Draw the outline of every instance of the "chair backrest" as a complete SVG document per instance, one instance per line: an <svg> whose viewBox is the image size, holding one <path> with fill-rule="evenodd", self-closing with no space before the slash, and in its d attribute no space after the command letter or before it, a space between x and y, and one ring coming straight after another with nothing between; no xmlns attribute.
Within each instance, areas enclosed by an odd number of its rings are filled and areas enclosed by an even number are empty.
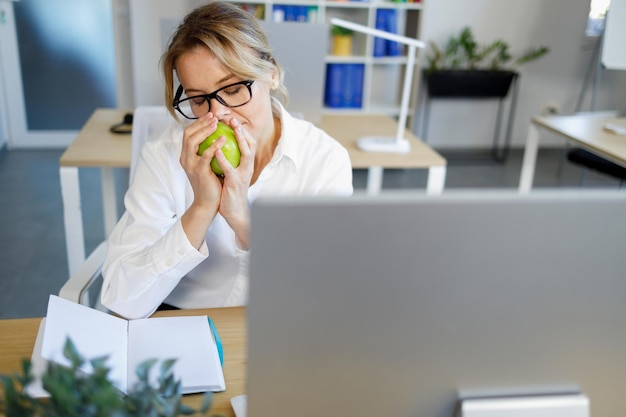
<svg viewBox="0 0 626 417"><path fill-rule="evenodd" d="M148 141L156 139L166 128L174 122L173 118L168 112L165 106L139 106L134 110L131 146L131 159L129 181L132 182L134 173L134 168L144 145Z"/></svg>

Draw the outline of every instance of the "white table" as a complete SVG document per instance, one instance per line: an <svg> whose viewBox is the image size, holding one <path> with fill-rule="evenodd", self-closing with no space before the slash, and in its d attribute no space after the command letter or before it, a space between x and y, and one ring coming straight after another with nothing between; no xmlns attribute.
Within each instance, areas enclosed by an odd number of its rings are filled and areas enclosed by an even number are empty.
<svg viewBox="0 0 626 417"><path fill-rule="evenodd" d="M626 127L626 118L613 116L606 113L584 113L579 115L534 117L531 122L528 133L523 159L519 185L519 192L526 193L531 190L533 181L541 129L545 129L562 137L575 145L585 149L619 165L626 166L626 136L617 134L607 131L604 127L608 124L614 124Z"/></svg>
<svg viewBox="0 0 626 417"><path fill-rule="evenodd" d="M73 274L85 259L84 233L79 182L79 168L86 167L101 168L102 182L104 225L105 236L109 235L118 221L117 202L114 175L114 168L129 168L131 160L131 135L117 135L109 132L110 126L121 121L128 110L114 109L97 109L61 157L59 161L69 273ZM427 193L438 194L444 190L446 171L446 160L434 150L407 131L406 136L411 142L411 150L408 154L368 153L357 148L356 143L361 136L395 134L397 123L391 118L386 116L358 115L324 115L320 127L343 144L348 149L353 167L368 169L367 194L378 194L382 188L383 168L402 168L425 169L429 171L427 187Z"/></svg>

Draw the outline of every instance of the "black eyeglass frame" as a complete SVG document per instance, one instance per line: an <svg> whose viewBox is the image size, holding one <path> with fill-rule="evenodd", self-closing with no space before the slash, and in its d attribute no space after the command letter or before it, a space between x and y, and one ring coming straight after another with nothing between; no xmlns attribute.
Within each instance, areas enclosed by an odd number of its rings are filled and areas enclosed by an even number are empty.
<svg viewBox="0 0 626 417"><path fill-rule="evenodd" d="M186 99L180 100L180 98L184 91L182 85L179 86L172 103L173 107L184 117L191 120L197 119L200 117L190 117L184 114L180 107L180 103L201 97L206 98L208 105L208 109L207 113L210 112L211 104L211 99L215 99L221 104L230 108L234 108L242 106L250 102L252 98L252 93L251 86L254 82L254 80L244 80L224 86L213 92L208 94L203 94L185 98ZM244 103L233 106L226 103L218 94L219 92L237 85L244 85L249 91L250 98Z"/></svg>

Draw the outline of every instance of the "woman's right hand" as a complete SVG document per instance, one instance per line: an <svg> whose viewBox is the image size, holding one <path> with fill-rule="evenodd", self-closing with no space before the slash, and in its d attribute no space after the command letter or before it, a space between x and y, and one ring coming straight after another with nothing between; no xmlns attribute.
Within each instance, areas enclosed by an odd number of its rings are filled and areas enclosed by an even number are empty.
<svg viewBox="0 0 626 417"><path fill-rule="evenodd" d="M206 231L216 215L220 204L222 189L222 183L219 177L212 171L210 164L215 152L223 146L225 141L222 137L203 152L202 157L197 154L200 143L216 130L218 120L210 112L206 115L201 117L184 129L180 162L189 180L194 193L194 201L183 217L183 227L192 245L198 248L202 244Z"/></svg>

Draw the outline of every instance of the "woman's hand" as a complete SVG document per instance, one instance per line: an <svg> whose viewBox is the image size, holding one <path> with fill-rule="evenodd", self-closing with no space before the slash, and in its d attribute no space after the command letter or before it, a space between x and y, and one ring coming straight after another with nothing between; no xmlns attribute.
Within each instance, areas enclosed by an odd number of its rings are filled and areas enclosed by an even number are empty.
<svg viewBox="0 0 626 417"><path fill-rule="evenodd" d="M236 169L227 161L221 149L215 150L215 156L224 172L222 194L218 210L235 232L237 237L239 246L243 249L248 249L249 243L249 221L248 192L254 169L254 158L256 150L256 141L244 126L240 125L237 119L233 118L229 122L235 133L241 155L240 164Z"/></svg>
<svg viewBox="0 0 626 417"><path fill-rule="evenodd" d="M216 130L218 119L211 113L206 114L184 129L180 162L189 180L194 193L194 201L181 219L183 228L190 242L194 247L199 248L203 241L208 228L218 212L222 191L222 183L219 177L212 171L210 164L212 159L225 142L223 138L219 139L203 152L202 157L197 154L200 143ZM220 149L219 153L223 155Z"/></svg>

